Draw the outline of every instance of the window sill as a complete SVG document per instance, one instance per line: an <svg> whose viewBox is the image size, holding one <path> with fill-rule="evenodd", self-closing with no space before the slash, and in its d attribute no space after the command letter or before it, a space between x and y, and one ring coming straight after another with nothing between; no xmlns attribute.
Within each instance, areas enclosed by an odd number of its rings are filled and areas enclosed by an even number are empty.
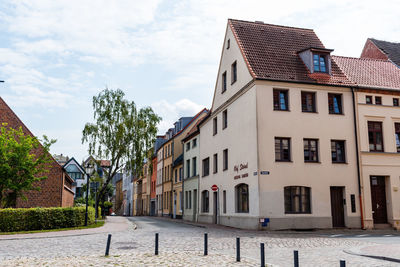
<svg viewBox="0 0 400 267"><path fill-rule="evenodd" d="M291 160L275 160L275 162L282 162L293 163L293 161Z"/></svg>
<svg viewBox="0 0 400 267"><path fill-rule="evenodd" d="M309 113L314 114L318 114L318 112L316 111L306 111L302 110L302 113Z"/></svg>
<svg viewBox="0 0 400 267"><path fill-rule="evenodd" d="M331 74L327 71L323 72L325 71L318 71L314 70L313 73L325 74L329 75Z"/></svg>
<svg viewBox="0 0 400 267"><path fill-rule="evenodd" d="M229 169L227 168L225 169L223 169L223 171L227 171Z"/></svg>
<svg viewBox="0 0 400 267"><path fill-rule="evenodd" d="M226 90L222 90L221 93L222 94L223 94L228 90L224 89Z"/></svg>
<svg viewBox="0 0 400 267"><path fill-rule="evenodd" d="M346 162L333 162L332 160L332 164L349 164Z"/></svg>
<svg viewBox="0 0 400 267"><path fill-rule="evenodd" d="M303 161L306 163L314 163L321 164L321 162L319 161Z"/></svg>
<svg viewBox="0 0 400 267"><path fill-rule="evenodd" d="M285 109L274 109L274 111L281 111L290 112L290 110L288 109L283 110Z"/></svg>
<svg viewBox="0 0 400 267"><path fill-rule="evenodd" d="M236 83L237 80L233 81L231 83L232 86L235 82Z"/></svg>
<svg viewBox="0 0 400 267"><path fill-rule="evenodd" d="M329 115L346 115L343 113L329 113Z"/></svg>
<svg viewBox="0 0 400 267"><path fill-rule="evenodd" d="M294 214L313 214L310 212L285 212L285 214L293 215Z"/></svg>

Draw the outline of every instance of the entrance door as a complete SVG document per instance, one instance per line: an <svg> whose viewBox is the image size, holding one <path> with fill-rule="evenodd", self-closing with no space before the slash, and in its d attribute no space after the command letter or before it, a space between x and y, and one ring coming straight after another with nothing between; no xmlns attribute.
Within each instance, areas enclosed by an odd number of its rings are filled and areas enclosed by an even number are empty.
<svg viewBox="0 0 400 267"><path fill-rule="evenodd" d="M370 177L371 185L371 195L372 205L373 219L375 224L387 223L387 217L386 198L385 181L385 177L383 176L372 176Z"/></svg>
<svg viewBox="0 0 400 267"><path fill-rule="evenodd" d="M197 202L197 190L194 190L193 193L193 221L197 221L197 205L198 207Z"/></svg>
<svg viewBox="0 0 400 267"><path fill-rule="evenodd" d="M218 194L219 193L215 192L213 194L213 223L216 224L217 224L217 212L218 202L217 204L218 200Z"/></svg>
<svg viewBox="0 0 400 267"><path fill-rule="evenodd" d="M330 187L331 203L332 224L333 227L345 227L344 216L344 205L343 192L343 188L341 187Z"/></svg>
<svg viewBox="0 0 400 267"><path fill-rule="evenodd" d="M149 215L154 216L155 214L155 201L151 201L151 214Z"/></svg>

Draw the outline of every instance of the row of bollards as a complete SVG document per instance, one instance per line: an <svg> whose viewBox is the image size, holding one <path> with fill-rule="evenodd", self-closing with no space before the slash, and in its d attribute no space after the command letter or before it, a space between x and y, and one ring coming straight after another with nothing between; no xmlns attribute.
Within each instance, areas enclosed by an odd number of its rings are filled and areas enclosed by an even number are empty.
<svg viewBox="0 0 400 267"><path fill-rule="evenodd" d="M265 267L265 245L264 243L260 243L260 253L261 267ZM240 238L236 236L236 261L239 262L241 257L240 254ZM204 233L204 255L207 256L208 254L208 233ZM159 255L159 234L155 232L155 255ZM110 245L111 241L111 234L108 234L107 242L106 247L105 256L109 256ZM299 255L297 250L294 250L294 267L299 267ZM340 260L340 267L344 267L346 266L346 262L344 260Z"/></svg>

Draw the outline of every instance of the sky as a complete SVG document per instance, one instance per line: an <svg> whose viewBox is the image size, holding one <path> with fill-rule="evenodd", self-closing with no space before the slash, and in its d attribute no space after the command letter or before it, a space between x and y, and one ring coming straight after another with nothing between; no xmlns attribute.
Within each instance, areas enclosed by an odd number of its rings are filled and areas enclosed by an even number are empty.
<svg viewBox="0 0 400 267"><path fill-rule="evenodd" d="M6 82L0 84L0 95L34 134L40 137L44 134L58 141L52 146L51 152L75 157L79 162L88 156L87 145L80 142L85 123L93 121L92 97L104 89L122 89L126 94L126 98L135 102L138 107L150 106L163 118L159 126L159 134L165 133L180 116L192 116L205 107L210 108L212 100L225 31L228 18L256 21L281 25L314 29L325 47L333 49L335 55L359 57L366 39L370 37L387 41L400 42L400 27L398 17L400 0L386 0L380 4L372 0L357 1L353 0L319 1L282 0L278 1L194 0L179 1L143 0L96 1L88 0L23 0L15 1L1 0L0 8L0 79Z"/></svg>

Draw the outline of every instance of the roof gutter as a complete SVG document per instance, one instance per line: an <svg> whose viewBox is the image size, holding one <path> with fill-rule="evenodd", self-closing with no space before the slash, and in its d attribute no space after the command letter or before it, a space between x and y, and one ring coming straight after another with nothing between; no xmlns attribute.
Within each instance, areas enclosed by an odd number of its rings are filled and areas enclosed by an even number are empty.
<svg viewBox="0 0 400 267"><path fill-rule="evenodd" d="M361 180L360 168L359 149L358 139L357 126L357 120L356 111L355 96L354 89L355 88L351 87L353 107L353 116L354 128L355 140L356 150L357 168L358 188L359 195L360 209L361 224L361 228L364 229L364 225L363 206L362 199Z"/></svg>
<svg viewBox="0 0 400 267"><path fill-rule="evenodd" d="M256 77L255 80L273 81L278 82L290 83L305 84L310 85L325 86L342 87L346 87L348 88L355 85L342 84L344 85L334 84L329 84L312 82L292 80L286 80L280 79L266 78Z"/></svg>

